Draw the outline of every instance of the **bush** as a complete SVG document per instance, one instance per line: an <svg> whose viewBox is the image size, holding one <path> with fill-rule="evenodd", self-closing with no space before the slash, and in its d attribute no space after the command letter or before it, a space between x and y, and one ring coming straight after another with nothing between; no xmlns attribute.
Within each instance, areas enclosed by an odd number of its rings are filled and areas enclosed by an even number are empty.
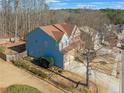
<svg viewBox="0 0 124 93"><path fill-rule="evenodd" d="M23 59L28 61L32 61L32 58L28 56L24 57Z"/></svg>
<svg viewBox="0 0 124 93"><path fill-rule="evenodd" d="M4 52L5 51L5 47L4 46L0 46L0 52Z"/></svg>
<svg viewBox="0 0 124 93"><path fill-rule="evenodd" d="M12 85L10 86L6 89L5 93L42 93L37 89L27 85Z"/></svg>
<svg viewBox="0 0 124 93"><path fill-rule="evenodd" d="M13 64L17 66L25 69L31 72L36 75L41 77L42 78L47 78L47 73L45 72L48 72L44 69L35 65L32 63L31 62L20 59L19 60L13 61L12 62Z"/></svg>
<svg viewBox="0 0 124 93"><path fill-rule="evenodd" d="M89 89L85 87L84 89L83 87L83 92L86 93L90 93L90 90Z"/></svg>

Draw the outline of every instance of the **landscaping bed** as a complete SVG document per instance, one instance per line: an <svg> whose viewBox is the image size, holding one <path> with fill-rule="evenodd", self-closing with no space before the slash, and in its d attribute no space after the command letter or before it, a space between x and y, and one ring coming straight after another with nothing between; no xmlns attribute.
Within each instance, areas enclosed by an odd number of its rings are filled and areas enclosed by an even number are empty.
<svg viewBox="0 0 124 93"><path fill-rule="evenodd" d="M33 87L26 85L13 85L9 86L6 90L5 93L41 93L39 90Z"/></svg>
<svg viewBox="0 0 124 93"><path fill-rule="evenodd" d="M29 61L28 60L18 59L20 60L12 61L12 63L18 67L23 68L38 76L39 76L44 79L45 77L46 79L48 75L48 71L47 70L40 67L36 65L35 65Z"/></svg>
<svg viewBox="0 0 124 93"><path fill-rule="evenodd" d="M83 80L85 83L85 79L82 77L74 73L67 71L63 70L63 71L59 69L59 71L56 67L51 69L54 70L56 73L50 71L50 69L45 69L39 66L34 64L30 58L24 58L26 59L21 59L11 62L18 67L25 69L28 71L32 73L40 78L45 80L53 85L58 88L65 91L70 91L76 93L80 93L85 91L83 90L87 90L88 91L84 93L90 93L90 90L84 86L79 84L82 87L76 87L76 86L79 81L83 83ZM57 73L59 74L56 74ZM71 81L72 80L74 81Z"/></svg>

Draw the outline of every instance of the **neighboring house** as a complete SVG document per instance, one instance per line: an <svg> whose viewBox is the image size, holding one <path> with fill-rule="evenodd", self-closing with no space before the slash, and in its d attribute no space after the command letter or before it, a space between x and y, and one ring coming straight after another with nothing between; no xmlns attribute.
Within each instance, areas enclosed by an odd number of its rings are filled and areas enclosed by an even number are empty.
<svg viewBox="0 0 124 93"><path fill-rule="evenodd" d="M107 32L104 36L104 42L103 43L108 46L111 47L116 47L118 42L118 38L117 34L111 31Z"/></svg>
<svg viewBox="0 0 124 93"><path fill-rule="evenodd" d="M80 28L81 30L82 31L87 33L90 34L91 38L92 36L92 40L94 43L94 49L96 50L100 49L103 45L105 45L109 47L115 47L117 44L118 40L118 36L117 36L115 28L113 28L113 25L109 25L108 27L107 25L107 30L102 32L100 31L94 30L94 29L87 26L84 26ZM116 28L117 30L117 27Z"/></svg>
<svg viewBox="0 0 124 93"><path fill-rule="evenodd" d="M7 61L16 60L22 57L28 56L27 55L27 53L25 47L25 42L22 40L20 39L25 36L24 35L23 33L18 33L19 35L18 34L16 39L15 37L15 33L9 33L11 34L4 33L0 33L0 48L1 46L5 48L3 49L6 51L2 52L4 51L1 52L0 50L0 58L1 58Z"/></svg>
<svg viewBox="0 0 124 93"><path fill-rule="evenodd" d="M5 34L0 34L0 44L8 42L13 41L15 37L13 36L15 35Z"/></svg>
<svg viewBox="0 0 124 93"><path fill-rule="evenodd" d="M121 34L124 30L124 24L119 24L117 25L114 26L118 29L119 32L120 30Z"/></svg>
<svg viewBox="0 0 124 93"><path fill-rule="evenodd" d="M82 27L80 27L81 32L82 31L82 33L86 33L84 35L87 35L87 34L91 36L91 39L92 41L89 42L93 42L94 48L95 50L99 49L101 47L101 44L100 44L100 35L99 32L94 29L88 26L82 26ZM84 41L85 42L85 40ZM83 36L84 37L84 36ZM89 38L90 38L90 37ZM89 39L90 40L90 39Z"/></svg>
<svg viewBox="0 0 124 93"><path fill-rule="evenodd" d="M22 30L22 32L18 32L17 35L17 37L15 39L15 33L8 33L10 34L6 33L0 33L0 45L5 43L12 42L12 43L16 40L17 42L21 40L23 41L24 39L25 34Z"/></svg>
<svg viewBox="0 0 124 93"><path fill-rule="evenodd" d="M64 23L62 24L57 24L45 26L40 27L36 28L31 32L26 35L26 45L27 51L29 55L35 57L33 58L37 58L44 57L44 58L50 56L54 58L54 65L59 67L61 68L65 68L65 64L64 64L66 60L65 60L67 56L69 57L70 56L66 54L70 51L79 47L80 49L80 31L76 25L74 26L75 25L71 25Z"/></svg>
<svg viewBox="0 0 124 93"><path fill-rule="evenodd" d="M107 26L108 31L114 31L118 33L122 33L124 29L124 24L120 24L114 25L115 24L111 24Z"/></svg>

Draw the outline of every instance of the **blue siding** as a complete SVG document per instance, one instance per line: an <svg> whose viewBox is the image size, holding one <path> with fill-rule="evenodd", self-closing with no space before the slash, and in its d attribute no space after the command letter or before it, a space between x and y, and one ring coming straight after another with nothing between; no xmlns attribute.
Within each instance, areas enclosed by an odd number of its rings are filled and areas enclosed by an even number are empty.
<svg viewBox="0 0 124 93"><path fill-rule="evenodd" d="M39 28L35 28L37 29L33 29L35 30L31 32L26 35L26 48L30 56L35 57L33 58L38 58L47 56L51 56L55 59L54 61L54 65L59 67L62 68L63 68L63 54L61 54L61 51L60 53L59 48L57 42L51 37Z"/></svg>

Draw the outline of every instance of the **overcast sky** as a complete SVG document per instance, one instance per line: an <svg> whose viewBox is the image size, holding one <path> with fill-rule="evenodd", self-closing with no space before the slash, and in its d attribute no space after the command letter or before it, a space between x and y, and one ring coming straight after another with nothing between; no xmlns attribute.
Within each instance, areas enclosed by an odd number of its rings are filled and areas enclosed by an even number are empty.
<svg viewBox="0 0 124 93"><path fill-rule="evenodd" d="M124 9L124 0L47 0L47 2L50 8L53 9L69 8L81 8L88 7L98 9L103 8L107 8L120 9Z"/></svg>

